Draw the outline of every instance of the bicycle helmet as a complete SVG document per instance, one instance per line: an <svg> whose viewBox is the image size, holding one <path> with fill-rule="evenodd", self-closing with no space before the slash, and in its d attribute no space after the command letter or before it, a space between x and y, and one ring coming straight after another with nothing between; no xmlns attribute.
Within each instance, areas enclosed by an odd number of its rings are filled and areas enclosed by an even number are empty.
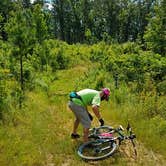
<svg viewBox="0 0 166 166"><path fill-rule="evenodd" d="M105 101L106 99L108 102L110 94L110 89L108 88L103 88L102 91L104 94Z"/></svg>

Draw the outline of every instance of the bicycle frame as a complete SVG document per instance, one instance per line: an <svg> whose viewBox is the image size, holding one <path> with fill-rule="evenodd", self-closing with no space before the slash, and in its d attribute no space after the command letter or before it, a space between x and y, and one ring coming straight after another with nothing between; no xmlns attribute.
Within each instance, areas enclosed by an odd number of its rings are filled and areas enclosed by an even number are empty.
<svg viewBox="0 0 166 166"><path fill-rule="evenodd" d="M117 128L113 128L109 126L103 126L95 128L92 129L92 131L93 133L89 135L89 138L100 139L106 139L117 140L122 141L126 139L132 139L136 138L135 134L133 134L131 127L126 130L129 131L129 135L126 135L121 132L125 130L124 129L121 125ZM107 128L109 131L105 133L109 134L118 133L119 136L115 137L111 135L105 136L101 135L103 134L99 134L96 132L100 129L102 129L103 128Z"/></svg>

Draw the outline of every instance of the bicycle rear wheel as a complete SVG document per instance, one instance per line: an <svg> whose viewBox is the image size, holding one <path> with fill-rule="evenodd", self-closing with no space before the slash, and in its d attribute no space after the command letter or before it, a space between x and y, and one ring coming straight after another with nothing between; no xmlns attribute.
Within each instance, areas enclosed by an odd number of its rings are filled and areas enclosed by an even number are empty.
<svg viewBox="0 0 166 166"><path fill-rule="evenodd" d="M117 147L117 145L115 141L108 139L97 139L97 140L86 142L88 143L85 143L78 148L78 152L77 152L80 157L87 160L99 160L104 159L112 155L115 151Z"/></svg>

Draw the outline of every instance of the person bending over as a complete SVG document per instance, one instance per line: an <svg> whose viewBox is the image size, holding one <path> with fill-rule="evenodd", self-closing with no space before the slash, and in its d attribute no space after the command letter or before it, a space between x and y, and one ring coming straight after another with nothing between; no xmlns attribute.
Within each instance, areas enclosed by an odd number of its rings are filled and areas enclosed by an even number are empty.
<svg viewBox="0 0 166 166"><path fill-rule="evenodd" d="M73 131L71 135L71 138L76 139L74 138L79 138L80 136L81 135L77 134L77 130L79 125L79 123L81 123L83 127L83 141L85 142L89 141L88 140L89 129L91 125L91 120L92 122L93 118L87 109L87 106L91 106L93 111L95 115L98 119L100 123L101 126L104 125L104 121L101 116L99 110L100 105L101 101L105 100L108 101L110 95L110 91L109 88L104 88L100 91L99 91L92 89L84 89L77 92L71 92L70 95L70 100L68 104L68 106L72 111L74 113L75 117L76 118L74 122Z"/></svg>

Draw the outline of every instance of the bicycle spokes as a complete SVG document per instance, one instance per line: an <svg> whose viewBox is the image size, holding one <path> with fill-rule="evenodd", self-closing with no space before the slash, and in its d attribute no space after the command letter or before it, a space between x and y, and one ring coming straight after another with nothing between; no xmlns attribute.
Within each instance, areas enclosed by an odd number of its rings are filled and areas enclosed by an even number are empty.
<svg viewBox="0 0 166 166"><path fill-rule="evenodd" d="M94 141L89 141L91 142L82 145L78 150L78 155L84 159L91 160L96 160L103 159L113 154L117 147L117 146L114 141L104 141L101 139Z"/></svg>

